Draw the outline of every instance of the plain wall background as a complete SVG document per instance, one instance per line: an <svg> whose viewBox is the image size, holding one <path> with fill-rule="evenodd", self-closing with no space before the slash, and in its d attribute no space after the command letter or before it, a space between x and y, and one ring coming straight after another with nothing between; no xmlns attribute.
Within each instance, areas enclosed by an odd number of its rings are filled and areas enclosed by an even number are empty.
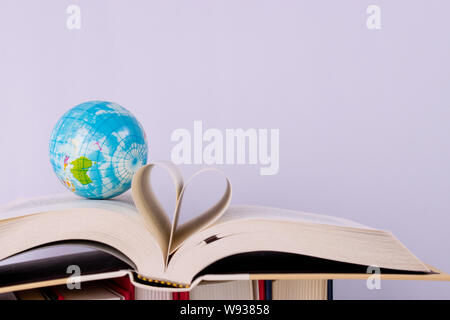
<svg viewBox="0 0 450 320"><path fill-rule="evenodd" d="M259 176L259 166L221 166L233 183L233 202L283 207L345 217L376 227L390 230L419 257L428 263L450 272L450 80L449 1L331 1L245 0L139 1L87 0L45 1L1 0L0 5L0 169L0 203L18 198L66 191L53 174L48 157L49 135L58 118L68 109L86 100L99 99L117 102L134 113L146 129L149 139L149 161L169 159L174 143L170 141L171 132L179 127L192 130L193 120L202 120L205 128L280 128L280 170L277 176ZM369 291L363 281L336 281L335 298L450 298L450 283L382 281L382 289ZM372 4L380 5L382 12L382 30L375 31L366 29L366 8ZM66 28L66 9L71 3L81 7L82 30L70 31ZM183 166L185 173L193 172L198 166Z"/></svg>

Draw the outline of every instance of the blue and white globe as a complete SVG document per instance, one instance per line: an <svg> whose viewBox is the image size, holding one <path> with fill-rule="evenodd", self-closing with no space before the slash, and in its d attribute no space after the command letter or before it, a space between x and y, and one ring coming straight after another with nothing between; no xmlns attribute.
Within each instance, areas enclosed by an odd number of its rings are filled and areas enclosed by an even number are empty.
<svg viewBox="0 0 450 320"><path fill-rule="evenodd" d="M146 164L148 151L146 135L140 123L128 110L115 103L103 101L90 101L78 105L65 113L57 123L52 133L50 141L50 159L53 169L61 182L70 190L80 196L93 199L105 199L117 196L130 188L133 175L141 166Z"/></svg>

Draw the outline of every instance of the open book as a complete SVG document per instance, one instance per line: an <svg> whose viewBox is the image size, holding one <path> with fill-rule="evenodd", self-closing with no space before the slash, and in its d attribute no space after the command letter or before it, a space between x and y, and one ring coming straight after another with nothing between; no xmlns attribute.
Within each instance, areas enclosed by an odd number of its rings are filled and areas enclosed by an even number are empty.
<svg viewBox="0 0 450 320"><path fill-rule="evenodd" d="M225 187L219 201L203 213L183 224L178 223L184 194L190 182L206 170L200 171L184 184L178 168L168 163L157 163L144 166L135 174L132 184L132 199L104 200L89 200L66 196L17 202L5 206L0 213L0 261L32 248L69 241L79 241L86 242L124 261L123 272L129 273L137 286L152 285L160 288L176 290L190 288L202 280L248 279L249 274L265 274L269 279L271 274L317 272L365 273L368 266L376 266L394 273L424 274L433 272L390 233L364 226L349 220L328 216L274 208L251 206L229 206L231 198L231 183L223 176ZM167 170L175 186L175 207L172 223L156 197L151 182L151 173L156 166Z"/></svg>

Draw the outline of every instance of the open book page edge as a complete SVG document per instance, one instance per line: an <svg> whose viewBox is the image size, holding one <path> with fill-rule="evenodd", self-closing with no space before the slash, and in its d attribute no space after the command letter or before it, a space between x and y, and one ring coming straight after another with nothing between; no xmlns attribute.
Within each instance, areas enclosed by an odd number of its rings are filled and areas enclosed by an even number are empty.
<svg viewBox="0 0 450 320"><path fill-rule="evenodd" d="M329 280L331 279L336 280L340 279L345 280L366 280L374 274L368 273L302 273L298 274L294 273L285 273L283 274L250 274L250 279L253 280ZM427 265L431 272L423 274L403 274L381 273L380 276L382 280L401 280L436 281L450 281L450 274L443 272L435 272L438 270L428 265Z"/></svg>
<svg viewBox="0 0 450 320"><path fill-rule="evenodd" d="M357 229L361 229L379 231L379 229L373 228L356 222L352 220L338 217L314 213L306 212L295 210L272 207L248 205L234 205L229 207L222 217L216 221L216 224L220 224L228 221L240 219L246 219L250 220L253 219L273 221L299 222L306 223L318 224L353 228Z"/></svg>
<svg viewBox="0 0 450 320"><path fill-rule="evenodd" d="M3 221L46 212L57 211L66 209L83 208L97 208L125 212L131 212L135 213L137 210L129 193L124 194L116 198L108 200L94 200L81 198L71 194L66 193L62 194L57 194L19 199L5 204L0 207L0 223L4 222Z"/></svg>
<svg viewBox="0 0 450 320"><path fill-rule="evenodd" d="M425 263L420 259L405 246L401 241L390 232L388 231L385 232L390 235L395 241L407 251L409 252L411 256L415 257L417 261L421 264L422 264L423 268L427 270L429 272L434 272L431 268L430 270L430 266Z"/></svg>

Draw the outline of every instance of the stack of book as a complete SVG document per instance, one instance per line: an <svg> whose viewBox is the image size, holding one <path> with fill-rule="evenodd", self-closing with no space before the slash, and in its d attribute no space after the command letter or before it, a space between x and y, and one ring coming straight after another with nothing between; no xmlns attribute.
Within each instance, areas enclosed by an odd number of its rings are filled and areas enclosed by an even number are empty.
<svg viewBox="0 0 450 320"><path fill-rule="evenodd" d="M229 206L231 199L231 183L224 177L224 191L219 201L203 213L183 224L179 223L182 199L188 184L184 184L177 168L168 164L153 164L142 167L134 176L131 193L112 200L89 200L68 196L56 196L9 203L0 212L0 293L13 292L17 298L70 299L100 297L110 299L236 299L326 299L332 297L331 279L367 279L375 267L383 279L449 280L450 276L423 263L389 232L368 227L347 219L282 209L252 206ZM175 185L176 195L175 209L171 221L156 197L150 182L151 170L158 166L168 171ZM82 252L32 259L22 258L34 250L72 245L83 245L93 249ZM83 282L81 290L65 290L64 285L79 281ZM118 282L106 279L123 279Z"/></svg>
<svg viewBox="0 0 450 320"><path fill-rule="evenodd" d="M321 280L281 280L271 281L267 280L251 281L240 280L232 281L202 283L190 291L178 292L171 292L139 288L135 288L127 276L113 279L86 282L76 287L65 285L51 286L11 292L0 294L0 300L323 300L332 299L332 294L328 285L329 281Z"/></svg>

